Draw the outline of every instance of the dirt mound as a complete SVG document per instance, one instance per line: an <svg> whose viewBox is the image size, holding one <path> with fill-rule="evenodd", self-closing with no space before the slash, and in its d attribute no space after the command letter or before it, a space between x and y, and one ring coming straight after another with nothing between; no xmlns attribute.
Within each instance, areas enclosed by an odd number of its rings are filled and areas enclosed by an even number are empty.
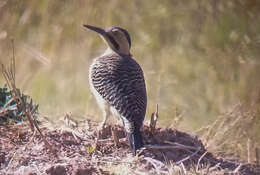
<svg viewBox="0 0 260 175"><path fill-rule="evenodd" d="M72 125L70 123L67 128L56 124L51 127L42 127L41 129L52 148L52 152L48 149L37 132L32 133L28 126L24 124L7 126L2 124L0 127L0 174L49 174L54 175L71 174L75 175L92 174L111 174L111 172L120 172L128 174L168 174L184 170L193 169L197 171L206 167L209 174L216 171L231 172L239 174L260 174L259 167L253 165L243 164L236 161L231 161L215 158L212 154L207 152L200 140L196 137L183 132L167 128L158 128L153 130L146 126L143 129L145 148L139 152L139 157L133 157L125 140L125 133L122 127L117 125L113 126L107 125L102 132L98 132L94 129L98 126L95 122L86 121ZM181 166L182 170L175 169Z"/></svg>

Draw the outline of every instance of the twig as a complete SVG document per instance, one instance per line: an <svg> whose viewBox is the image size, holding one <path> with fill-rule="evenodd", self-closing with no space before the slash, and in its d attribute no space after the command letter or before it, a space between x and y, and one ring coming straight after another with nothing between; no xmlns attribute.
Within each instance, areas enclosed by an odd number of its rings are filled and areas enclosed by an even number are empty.
<svg viewBox="0 0 260 175"><path fill-rule="evenodd" d="M255 152L256 164L259 165L259 148L257 146L255 149Z"/></svg>
<svg viewBox="0 0 260 175"><path fill-rule="evenodd" d="M8 72L8 71L2 63L2 72L5 79L9 88L11 91L13 95L14 100L15 100L17 105L20 106L20 107L27 117L28 120L30 124L31 130L34 131L33 123L30 115L29 115L27 110L26 109L26 108L22 102L22 100L20 96L20 92L19 94L16 88L15 83L16 82L12 79L12 75L10 74L14 74L14 70L10 70L11 73ZM10 62L12 63L15 61ZM11 67L13 67L12 65Z"/></svg>
<svg viewBox="0 0 260 175"><path fill-rule="evenodd" d="M99 139L98 142L107 143L108 142L115 141L111 138L106 138L108 139ZM121 143L128 144L127 140L125 139L127 138L120 138L119 141L119 143L123 144Z"/></svg>
<svg viewBox="0 0 260 175"><path fill-rule="evenodd" d="M12 74L12 78L14 82L14 86L16 84L15 79L15 72L16 68L15 63L15 52L14 43L14 39L10 40L12 41L12 49L13 59L11 59L11 63L12 69L10 70L14 70L10 73L12 73L11 76Z"/></svg>
<svg viewBox="0 0 260 175"><path fill-rule="evenodd" d="M8 112L9 111L16 110L17 109L17 105L12 105L14 106L5 107L7 108L0 109L0 117L4 117Z"/></svg>
<svg viewBox="0 0 260 175"><path fill-rule="evenodd" d="M33 165L38 173L39 174L43 174L37 166L33 163L32 165Z"/></svg>
<svg viewBox="0 0 260 175"><path fill-rule="evenodd" d="M108 161L108 159L102 160L93 160L92 158L91 162L102 163L106 163L110 162L111 163L117 164L121 163L120 164L124 163L131 164L129 165L133 164L133 162L129 162L118 160L113 160L109 159Z"/></svg>
<svg viewBox="0 0 260 175"><path fill-rule="evenodd" d="M188 152L192 153L189 149L193 150L197 150L201 148L200 147L196 148L197 147L193 147L182 145L178 145L174 146L170 145L145 145L144 148L147 149L161 149L159 150L168 149L179 149L186 150Z"/></svg>
<svg viewBox="0 0 260 175"><path fill-rule="evenodd" d="M49 150L56 155L56 152L55 151L46 139L39 128L38 125L34 119L33 121L34 125L38 131L41 137Z"/></svg>
<svg viewBox="0 0 260 175"><path fill-rule="evenodd" d="M177 162L176 163L177 165L189 159L195 155L199 152L201 148L199 146L199 149L192 154L188 156Z"/></svg>
<svg viewBox="0 0 260 175"><path fill-rule="evenodd" d="M162 162L158 160L154 159L150 157L144 157L144 159L150 162L153 162L161 166L158 167L160 167L164 166L166 165Z"/></svg>
<svg viewBox="0 0 260 175"><path fill-rule="evenodd" d="M77 128L78 126L78 125L77 121L73 120L71 117L71 112L70 114L66 113L64 119L65 124L69 127L72 128Z"/></svg>
<svg viewBox="0 0 260 175"><path fill-rule="evenodd" d="M251 163L251 143L252 145L251 141L252 142L250 138L248 136L247 143L247 153L248 163Z"/></svg>
<svg viewBox="0 0 260 175"><path fill-rule="evenodd" d="M241 163L240 163L237 168L233 171L234 175L236 172L237 174L240 169L242 165Z"/></svg>
<svg viewBox="0 0 260 175"><path fill-rule="evenodd" d="M7 170L10 163L11 164L12 161L17 152L18 149L16 149L14 153L10 159L6 167Z"/></svg>
<svg viewBox="0 0 260 175"><path fill-rule="evenodd" d="M24 43L20 43L21 49L22 49L33 58L45 65L47 65L47 66L51 64L50 58L49 60L46 56L45 56L39 51L29 45Z"/></svg>
<svg viewBox="0 0 260 175"><path fill-rule="evenodd" d="M201 155L203 156L200 156L200 157L197 164L196 168L196 172L198 172L199 168L200 161L203 159L208 152L206 150L206 152Z"/></svg>
<svg viewBox="0 0 260 175"><path fill-rule="evenodd" d="M187 150L182 147L178 146L164 145L145 145L144 147L147 149L182 149Z"/></svg>
<svg viewBox="0 0 260 175"><path fill-rule="evenodd" d="M175 142L167 141L164 142L172 145L175 145L181 147L179 148L183 148L195 150L199 149L196 147L185 145Z"/></svg>
<svg viewBox="0 0 260 175"><path fill-rule="evenodd" d="M158 174L167 173L169 173L161 170L160 169L164 166L166 165L164 164L160 161L152 158L150 157L145 157L144 159L148 162L152 164L155 169L157 173Z"/></svg>
<svg viewBox="0 0 260 175"><path fill-rule="evenodd" d="M156 112L152 113L150 121L150 125L149 126L152 133L155 131L157 121L159 116L158 111L158 103L156 106Z"/></svg>
<svg viewBox="0 0 260 175"><path fill-rule="evenodd" d="M187 175L187 171L183 163L184 162L181 162L181 166L185 175L186 173Z"/></svg>
<svg viewBox="0 0 260 175"><path fill-rule="evenodd" d="M214 169L220 168L220 164L222 163L218 163L213 167L209 168L209 170L210 172L216 170Z"/></svg>

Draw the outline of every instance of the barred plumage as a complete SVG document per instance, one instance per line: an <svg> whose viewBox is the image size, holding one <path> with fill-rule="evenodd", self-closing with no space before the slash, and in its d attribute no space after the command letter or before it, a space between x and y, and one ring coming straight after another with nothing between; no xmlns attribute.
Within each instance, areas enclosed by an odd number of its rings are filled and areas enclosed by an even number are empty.
<svg viewBox="0 0 260 175"><path fill-rule="evenodd" d="M143 145L140 130L142 126L146 111L147 101L145 82L143 72L141 68L131 55L130 52L131 42L130 37L127 31L118 27L111 27L105 30L93 26L85 25L86 28L93 30L99 33L108 45L108 50L101 56L95 59L90 67L89 76L89 80L92 93L94 94L103 112L104 117L103 126L106 121L108 115L111 113L120 118L124 125L130 144L130 145L134 152Z"/></svg>
<svg viewBox="0 0 260 175"><path fill-rule="evenodd" d="M146 92L144 78L142 70L138 64L134 59L129 56L124 55L120 55L116 53L111 53L111 54L100 57L96 59L91 67L91 79L94 87L99 94L111 105L118 111L121 116L126 118L127 120L135 122L135 125L142 125L145 114L146 108Z"/></svg>

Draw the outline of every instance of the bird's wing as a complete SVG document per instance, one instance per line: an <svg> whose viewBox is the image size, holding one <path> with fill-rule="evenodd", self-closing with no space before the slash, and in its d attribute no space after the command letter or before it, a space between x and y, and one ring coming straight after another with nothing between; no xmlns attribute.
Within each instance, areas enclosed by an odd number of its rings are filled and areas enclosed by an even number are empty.
<svg viewBox="0 0 260 175"><path fill-rule="evenodd" d="M121 56L117 54L111 54L96 59L91 71L91 76L92 82L94 87L101 96L111 105L118 111L120 115L130 121L136 121L138 124L143 122L146 110L147 100L146 90L144 77L142 69L139 65L134 59L129 56Z"/></svg>

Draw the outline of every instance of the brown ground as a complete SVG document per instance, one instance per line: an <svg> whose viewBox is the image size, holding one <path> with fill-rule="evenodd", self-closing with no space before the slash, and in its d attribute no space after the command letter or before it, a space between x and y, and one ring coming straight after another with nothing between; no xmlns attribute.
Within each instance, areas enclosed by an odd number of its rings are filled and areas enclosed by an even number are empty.
<svg viewBox="0 0 260 175"><path fill-rule="evenodd" d="M0 174L43 174L60 175L71 174L75 175L94 174L111 174L111 172L117 173L134 174L173 174L173 172L181 172L192 169L196 172L202 172L201 169L205 169L204 174L220 174L228 172L235 174L255 175L260 173L260 168L255 165L245 164L236 160L226 160L217 158L206 150L200 140L196 137L176 130L164 128L158 128L153 131L148 127L144 126L144 138L147 149L142 150L139 157L134 157L129 150L128 146L124 139L125 134L123 128L117 125L113 127L117 136L120 141L117 146L112 136L111 125L106 126L102 133L100 133L98 142L97 139L97 133L94 128L98 125L94 122L86 121L79 123L74 123L67 120L67 128L56 124L49 128L44 125L40 125L42 131L49 143L51 144L53 151L49 150L42 140L38 132L32 133L27 124L13 125L0 125ZM179 166L181 170L176 170Z"/></svg>

